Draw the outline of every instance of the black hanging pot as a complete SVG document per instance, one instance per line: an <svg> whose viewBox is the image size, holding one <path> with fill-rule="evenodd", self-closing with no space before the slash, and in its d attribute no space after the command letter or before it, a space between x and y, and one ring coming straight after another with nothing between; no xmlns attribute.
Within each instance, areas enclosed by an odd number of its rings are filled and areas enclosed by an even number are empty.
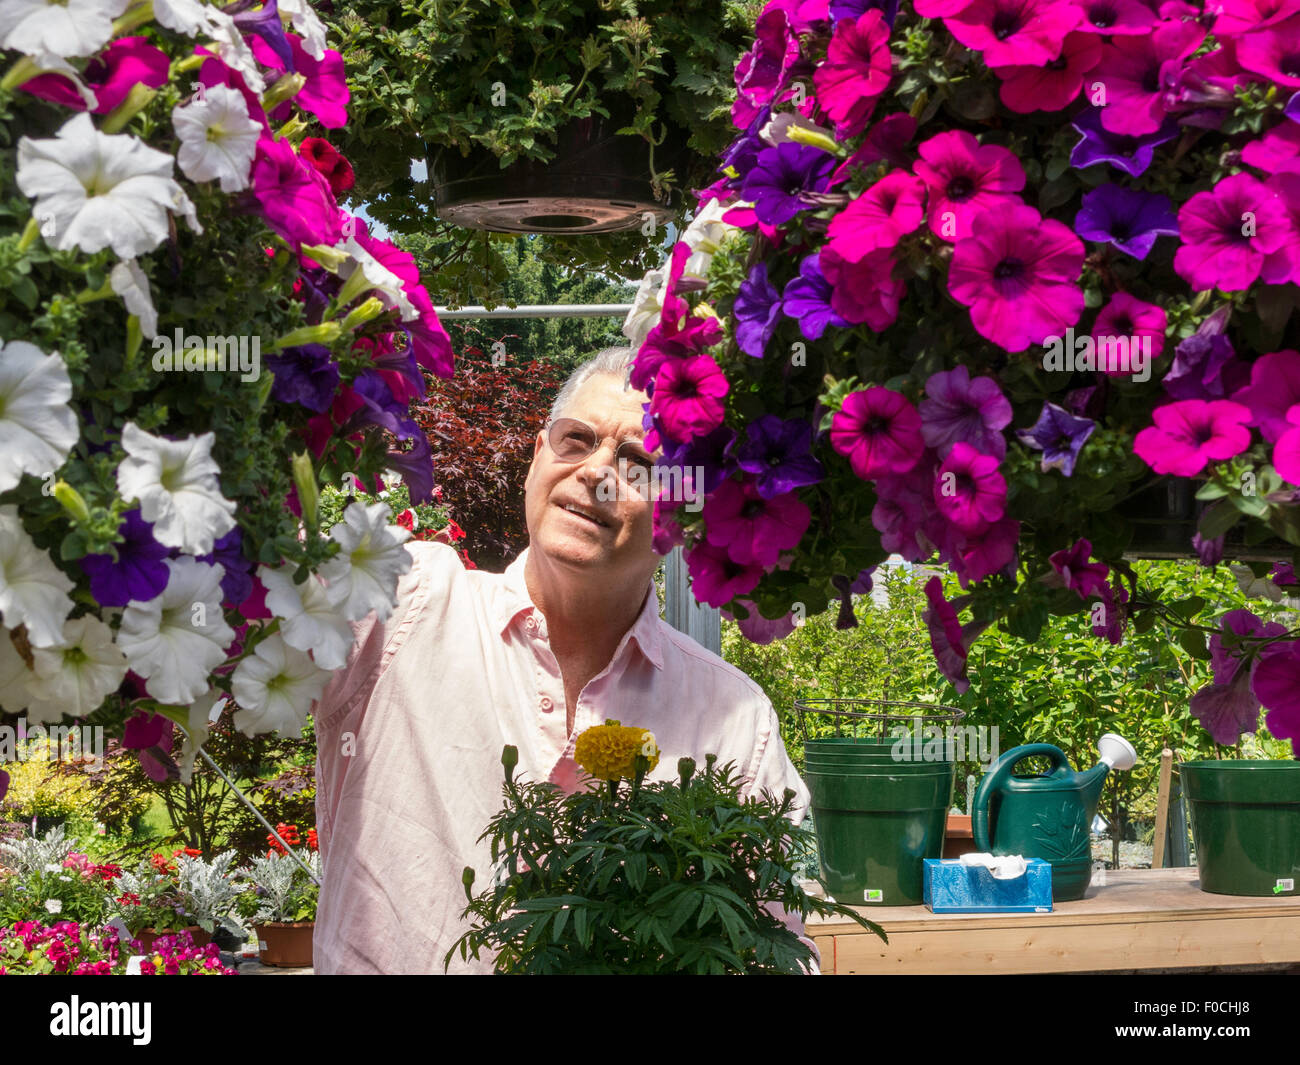
<svg viewBox="0 0 1300 1065"><path fill-rule="evenodd" d="M1167 478L1135 495L1117 509L1133 530L1132 540L1125 553L1129 557L1145 559L1197 559L1192 542L1200 516L1209 504L1195 499L1196 484L1186 479ZM1270 562L1291 559L1296 547L1274 536L1257 542L1246 542L1246 532L1253 527L1242 520L1225 534L1223 556L1225 561Z"/></svg>
<svg viewBox="0 0 1300 1065"><path fill-rule="evenodd" d="M650 145L636 135L616 135L614 131L629 124L632 115L611 109L610 119L597 115L575 119L557 131L556 156L549 164L523 158L502 170L498 157L486 149L476 148L466 157L457 149L429 143L426 151L437 216L464 228L510 233L588 234L624 231L641 228L649 212L659 225L671 218L681 198L677 191L657 200L650 179ZM653 150L656 171L672 169L679 178L685 173L690 155L683 132L670 127L666 138Z"/></svg>

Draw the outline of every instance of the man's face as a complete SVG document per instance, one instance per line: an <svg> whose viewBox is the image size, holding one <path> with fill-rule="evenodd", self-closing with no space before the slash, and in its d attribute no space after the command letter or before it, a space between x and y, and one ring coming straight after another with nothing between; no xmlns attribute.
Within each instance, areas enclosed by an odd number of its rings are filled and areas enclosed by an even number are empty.
<svg viewBox="0 0 1300 1065"><path fill-rule="evenodd" d="M531 550L545 556L549 561L617 580L648 581L660 559L652 550L652 503L647 492L620 482L612 471L617 464L615 449L625 440L641 441L644 393L623 388L623 378L613 374L598 374L585 381L561 416L579 420L593 427L600 439L593 454L578 462L564 462L557 459L541 431L536 438L534 455L526 482L526 516Z"/></svg>

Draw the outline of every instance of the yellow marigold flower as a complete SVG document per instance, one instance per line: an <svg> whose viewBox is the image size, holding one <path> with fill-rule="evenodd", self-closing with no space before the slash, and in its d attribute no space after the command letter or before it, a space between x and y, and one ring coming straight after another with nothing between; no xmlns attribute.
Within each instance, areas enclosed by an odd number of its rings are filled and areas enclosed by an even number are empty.
<svg viewBox="0 0 1300 1065"><path fill-rule="evenodd" d="M591 727L579 735L575 747L575 761L592 776L602 780L636 779L635 761L638 755L648 760L647 772L654 769L661 755L652 732L639 728L623 726L616 720L608 720L605 725Z"/></svg>

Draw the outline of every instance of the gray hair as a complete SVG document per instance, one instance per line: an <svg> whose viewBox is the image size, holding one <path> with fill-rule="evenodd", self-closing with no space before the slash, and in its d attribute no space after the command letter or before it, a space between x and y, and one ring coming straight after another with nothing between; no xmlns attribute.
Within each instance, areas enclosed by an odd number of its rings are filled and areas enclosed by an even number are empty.
<svg viewBox="0 0 1300 1065"><path fill-rule="evenodd" d="M559 417L562 411L570 405L579 389L592 377L603 374L615 375L622 378L626 387L636 349L626 346L615 346L602 349L572 372L554 399L550 413L552 419Z"/></svg>

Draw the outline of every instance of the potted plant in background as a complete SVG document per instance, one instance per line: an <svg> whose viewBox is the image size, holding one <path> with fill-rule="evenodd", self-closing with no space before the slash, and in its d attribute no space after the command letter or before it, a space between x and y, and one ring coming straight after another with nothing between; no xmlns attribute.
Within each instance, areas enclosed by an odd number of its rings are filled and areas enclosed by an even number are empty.
<svg viewBox="0 0 1300 1065"><path fill-rule="evenodd" d="M305 852L303 859L313 874L309 876L292 856L274 851L263 857L255 858L241 872L245 890L239 897L238 913L252 924L258 940L259 958L263 965L288 968L309 967L312 963L312 941L319 894L319 860L317 852Z"/></svg>
<svg viewBox="0 0 1300 1065"><path fill-rule="evenodd" d="M110 906L112 913L121 918L142 953L148 954L158 936L183 931L189 932L196 946L204 946L211 940L211 930L201 926L197 914L190 912L194 901L180 888L178 859L182 857L198 857L197 853L189 853L179 848L170 858L160 853L154 853L147 859L141 859L134 870L123 871L114 883ZM190 880L191 884L195 875L191 865Z"/></svg>

